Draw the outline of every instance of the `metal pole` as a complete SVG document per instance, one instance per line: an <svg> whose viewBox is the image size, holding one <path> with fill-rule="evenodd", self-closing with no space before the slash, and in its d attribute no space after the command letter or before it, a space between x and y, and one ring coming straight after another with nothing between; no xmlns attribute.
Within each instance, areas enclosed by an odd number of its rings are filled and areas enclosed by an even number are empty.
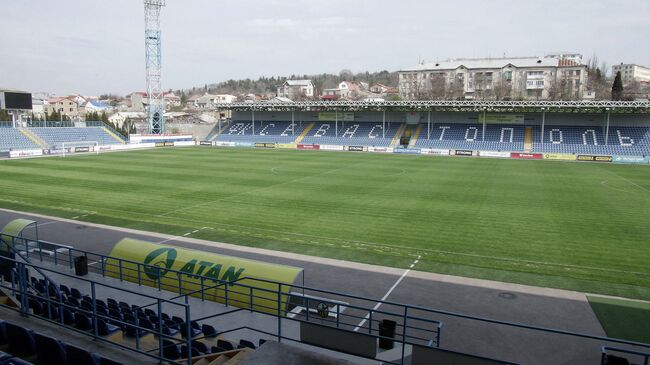
<svg viewBox="0 0 650 365"><path fill-rule="evenodd" d="M255 119L254 110L252 110L252 133L254 136L255 132Z"/></svg>
<svg viewBox="0 0 650 365"><path fill-rule="evenodd" d="M278 285L278 302L277 307L278 327L278 342L281 342L282 335L281 334L281 309L282 295L281 297L282 289L282 285L280 282Z"/></svg>
<svg viewBox="0 0 650 365"><path fill-rule="evenodd" d="M295 136L295 130L294 113L296 113L292 110L291 114L292 114L291 124L292 128L292 136Z"/></svg>
<svg viewBox="0 0 650 365"><path fill-rule="evenodd" d="M608 109L607 114L606 128L605 141L605 145L608 145L609 125L610 127L610 112Z"/></svg>
<svg viewBox="0 0 650 365"><path fill-rule="evenodd" d="M404 363L406 339L407 320L408 316L407 311L408 311L408 307L404 306L403 324L402 343L401 360L401 364L403 365Z"/></svg>
<svg viewBox="0 0 650 365"><path fill-rule="evenodd" d="M427 138L429 141L430 137L431 121L431 111L428 111L428 115L427 130Z"/></svg>
<svg viewBox="0 0 650 365"><path fill-rule="evenodd" d="M337 139L338 137L338 111L335 111L335 135Z"/></svg>
<svg viewBox="0 0 650 365"><path fill-rule="evenodd" d="M386 113L384 109L383 113L382 126L382 138L385 138L386 120Z"/></svg>
<svg viewBox="0 0 650 365"><path fill-rule="evenodd" d="M483 128L482 137L482 141L485 141L486 125L486 111L484 108L483 113Z"/></svg>
<svg viewBox="0 0 650 365"><path fill-rule="evenodd" d="M545 111L546 110L542 109L542 120L541 137L541 142L543 145L544 141L545 123Z"/></svg>

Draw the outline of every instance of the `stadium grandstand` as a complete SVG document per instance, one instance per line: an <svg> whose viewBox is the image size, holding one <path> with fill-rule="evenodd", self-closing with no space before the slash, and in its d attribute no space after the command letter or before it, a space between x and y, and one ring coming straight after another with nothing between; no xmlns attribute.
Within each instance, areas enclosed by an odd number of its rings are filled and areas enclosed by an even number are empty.
<svg viewBox="0 0 650 365"><path fill-rule="evenodd" d="M319 281L312 278L320 257L270 251L270 237L287 229L265 221L263 228L246 228L237 221L209 222L211 209L248 220L248 211L239 211L233 198L256 191L284 197L269 189L298 181L307 185L302 170L284 178L267 161L285 156L324 157L290 151L242 151L252 156L263 156L260 184L232 193L216 182L240 186L243 179L228 180L226 162L236 171L251 174L238 151L196 147L185 150L155 149L129 155L112 154L81 159L45 159L67 173L65 189L74 190L77 184L92 188L84 203L40 201L49 191L2 196L0 248L0 364L62 364L67 365L168 364L234 365L265 364L457 364L488 365L600 363L650 365L650 344L636 338L615 337L604 331L588 304L567 290L540 287L531 295L512 281L482 297L487 288L464 283L452 287L445 272L420 272L416 275L443 273L435 280L421 276L404 279L421 259L420 252L350 238L332 238L338 245L331 245L327 235L290 232L284 244L309 243L309 251L357 245L364 252L394 250L412 263L408 269L391 272L387 264L359 269L350 261L329 262ZM213 146L300 149L633 163L650 164L650 103L629 102L472 102L378 102L234 103L217 107L230 110L233 118L218 122L200 145ZM100 122L29 122L19 127L0 122L0 154L4 157L30 157L48 154L196 145L193 135L131 135L128 140ZM169 189L183 205L176 207L161 198L152 200L153 211L131 191L127 205L100 207L99 191L109 190L109 203L115 202L114 185L127 174L140 182L142 187L188 185L187 193ZM550 265L568 271L593 270L600 285L610 285L606 278L646 280L647 272L548 263L540 261L505 259L507 264ZM244 227L247 247L259 241L267 250L236 248L191 236L209 229L234 235ZM12 186L25 186L11 180L26 176L35 191L40 178L25 171L28 161L9 161L5 176ZM350 209L347 217L368 215L382 222L393 219L362 207ZM495 258L467 252L422 250L427 253L483 259ZM508 305L524 307L534 302L527 315L502 316ZM96 173L115 161L128 166L129 172ZM382 178L392 184L406 171L401 165ZM290 207L322 214L320 208L296 201ZM391 206L388 212L403 220L411 211ZM20 212L26 206L41 214L72 213L64 218ZM328 213L337 213L334 194L326 196ZM207 198L198 181L223 195ZM275 202L264 201L267 217L274 213ZM183 154L182 167L172 167L175 154ZM91 165L83 178L73 174L85 164ZM472 301L479 301L485 312L472 312ZM567 301L580 307L579 316L567 309ZM359 155L383 163L386 155ZM148 176L177 178L146 183ZM92 209L112 212L106 221ZM198 227L183 234L181 222ZM197 175L197 171L218 170L218 175ZM435 294L427 293L426 285L437 285ZM347 170L342 179L357 182ZM450 162L473 162L469 159L446 159ZM125 163L134 157L141 166ZM106 186L96 182L108 175ZM405 160L390 157L397 166ZM320 170L310 177L324 178ZM609 188L600 179L595 186ZM207 165L196 169L198 159ZM461 224L471 220L461 215ZM585 165L596 170L603 166Z"/></svg>
<svg viewBox="0 0 650 365"><path fill-rule="evenodd" d="M96 146L126 144L127 140L120 134L100 121L76 122L41 122L24 122L24 126L16 127L10 122L0 122L0 153L19 152L27 153L38 150L49 152L61 151L66 145L78 148Z"/></svg>
<svg viewBox="0 0 650 365"><path fill-rule="evenodd" d="M415 150L420 149L437 149L552 154L646 156L650 155L650 116L647 103L569 102L433 102L353 103L308 102L304 103L246 103L222 104L218 108L232 110L232 119L216 128L208 137L208 141L227 143L257 143L298 144L316 146L321 150L331 146L378 147Z"/></svg>

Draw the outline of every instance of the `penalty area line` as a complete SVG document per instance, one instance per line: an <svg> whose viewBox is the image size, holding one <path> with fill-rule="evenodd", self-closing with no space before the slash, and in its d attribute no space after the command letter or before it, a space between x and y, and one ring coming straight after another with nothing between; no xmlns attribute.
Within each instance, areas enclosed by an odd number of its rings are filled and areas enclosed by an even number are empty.
<svg viewBox="0 0 650 365"><path fill-rule="evenodd" d="M419 254L417 258L409 267L409 269L406 269L393 285L380 300L373 308L372 311L377 310L382 304L390 295L402 281L410 272L419 261L422 258ZM369 311L361 322L355 327L354 332L358 332L361 327L367 322L370 316L371 311ZM372 326L372 322L368 325Z"/></svg>

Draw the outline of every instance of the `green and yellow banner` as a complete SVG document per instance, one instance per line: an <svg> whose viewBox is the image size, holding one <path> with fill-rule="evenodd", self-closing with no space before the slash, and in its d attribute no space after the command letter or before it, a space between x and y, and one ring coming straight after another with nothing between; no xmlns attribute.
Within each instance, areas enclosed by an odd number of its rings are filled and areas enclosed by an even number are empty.
<svg viewBox="0 0 650 365"><path fill-rule="evenodd" d="M115 246L105 264L106 275L112 277L183 294L189 294L193 296L242 308L251 308L264 312L276 314L287 310L288 295L302 272L301 268L269 263L177 247L157 244L140 240L125 238ZM278 307L278 297L282 299Z"/></svg>

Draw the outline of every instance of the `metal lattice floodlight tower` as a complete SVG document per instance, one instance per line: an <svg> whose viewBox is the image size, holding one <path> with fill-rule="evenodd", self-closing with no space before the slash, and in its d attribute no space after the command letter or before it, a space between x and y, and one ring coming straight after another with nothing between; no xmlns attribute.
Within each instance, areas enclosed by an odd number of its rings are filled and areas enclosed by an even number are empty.
<svg viewBox="0 0 650 365"><path fill-rule="evenodd" d="M161 9L165 4L165 0L144 0L145 16L145 40L146 62L147 105L147 118L149 125L151 134L163 134L164 130L164 122L163 118L164 108L164 97L162 89L161 70L161 38L160 15Z"/></svg>

